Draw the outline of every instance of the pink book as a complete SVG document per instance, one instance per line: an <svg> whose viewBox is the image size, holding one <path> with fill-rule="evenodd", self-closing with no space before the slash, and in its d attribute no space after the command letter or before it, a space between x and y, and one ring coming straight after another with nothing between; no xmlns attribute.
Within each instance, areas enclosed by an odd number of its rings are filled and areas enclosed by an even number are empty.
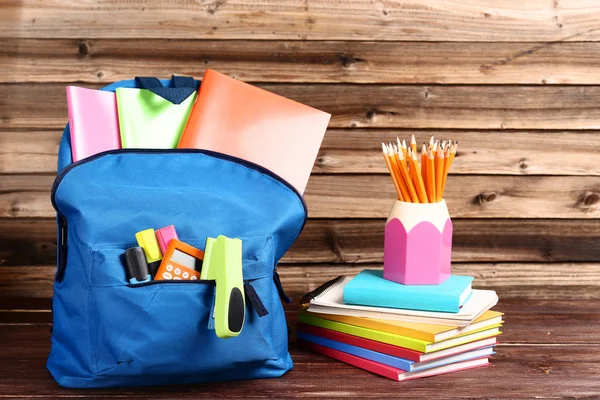
<svg viewBox="0 0 600 400"><path fill-rule="evenodd" d="M489 361L487 357L460 362L455 363L429 369L412 372L409 372L370 360L359 357L333 349L302 340L298 340L299 344L308 349L346 363L396 381L401 381L444 374L473 368L488 365Z"/></svg>
<svg viewBox="0 0 600 400"><path fill-rule="evenodd" d="M117 108L115 93L73 86L67 86L66 90L73 163L80 160L101 152L121 148Z"/></svg>

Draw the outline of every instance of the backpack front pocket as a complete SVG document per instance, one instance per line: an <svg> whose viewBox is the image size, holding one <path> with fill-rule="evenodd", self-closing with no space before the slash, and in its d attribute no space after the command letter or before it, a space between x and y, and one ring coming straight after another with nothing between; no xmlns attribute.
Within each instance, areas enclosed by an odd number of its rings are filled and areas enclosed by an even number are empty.
<svg viewBox="0 0 600 400"><path fill-rule="evenodd" d="M110 376L141 375L183 375L212 373L233 368L251 368L278 357L271 344L271 327L266 318L260 318L247 302L244 326L239 336L221 340L209 326L213 304L215 285L213 281L154 281L150 284L107 286L91 286L88 300L90 313L89 326L93 368L96 374ZM105 247L92 250L92 269L101 268L114 271L122 267L119 256L123 249ZM255 279L248 283L255 287L262 287L262 280L273 280L271 276ZM273 308L269 296L264 296L264 304L267 309Z"/></svg>

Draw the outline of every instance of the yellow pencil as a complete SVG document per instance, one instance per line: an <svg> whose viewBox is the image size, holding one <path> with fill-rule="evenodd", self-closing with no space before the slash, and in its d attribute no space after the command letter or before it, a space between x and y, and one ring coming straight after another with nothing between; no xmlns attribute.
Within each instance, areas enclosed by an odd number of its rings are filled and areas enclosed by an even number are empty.
<svg viewBox="0 0 600 400"><path fill-rule="evenodd" d="M405 140L404 139L401 143L398 138L398 144L399 150L400 148L402 152L404 157L406 158L407 154L407 148Z"/></svg>
<svg viewBox="0 0 600 400"><path fill-rule="evenodd" d="M429 199L429 195L427 192L428 185L427 184L427 152L425 143L423 143L421 151L421 174L425 187L427 195Z"/></svg>
<svg viewBox="0 0 600 400"><path fill-rule="evenodd" d="M409 162L411 166L413 181L415 185L419 199L420 203L428 203L427 195L421 173L418 168L418 161L416 155L416 153L411 150L409 156Z"/></svg>
<svg viewBox="0 0 600 400"><path fill-rule="evenodd" d="M382 148L384 159L386 163L386 165L391 176L400 201L404 201L404 199L401 192L401 188L400 187L393 169L390 158L384 143L382 143Z"/></svg>
<svg viewBox="0 0 600 400"><path fill-rule="evenodd" d="M458 142L454 142L449 148L449 155L445 162L445 169L443 185L442 191L443 190L444 192L446 183L450 168L457 152Z"/></svg>
<svg viewBox="0 0 600 400"><path fill-rule="evenodd" d="M408 189L408 187L402 176L398 154L399 153L395 152L392 146L387 147L387 151L390 156L390 160L393 168L396 179L400 187L401 193L403 198L405 202L411 202L412 198Z"/></svg>
<svg viewBox="0 0 600 400"><path fill-rule="evenodd" d="M444 169L444 152L440 146L437 150L435 162L436 180L436 201L441 201L443 194L442 188Z"/></svg>
<svg viewBox="0 0 600 400"><path fill-rule="evenodd" d="M427 156L427 176L428 194L429 202L432 203L436 202L437 197L436 195L435 174L434 161L434 157L432 149L428 149Z"/></svg>
<svg viewBox="0 0 600 400"><path fill-rule="evenodd" d="M413 153L417 151L417 145L414 134L412 134L410 146L412 150Z"/></svg>
<svg viewBox="0 0 600 400"><path fill-rule="evenodd" d="M449 166L450 152L450 150L452 146L452 140L450 140L447 144L447 145L444 149L444 169L443 167L444 172L443 175L442 190L444 190Z"/></svg>
<svg viewBox="0 0 600 400"><path fill-rule="evenodd" d="M401 152L396 154L398 157L398 162L400 170L401 175L408 189L413 203L419 203L419 199L416 191L411 179L407 168L406 161L403 156Z"/></svg>

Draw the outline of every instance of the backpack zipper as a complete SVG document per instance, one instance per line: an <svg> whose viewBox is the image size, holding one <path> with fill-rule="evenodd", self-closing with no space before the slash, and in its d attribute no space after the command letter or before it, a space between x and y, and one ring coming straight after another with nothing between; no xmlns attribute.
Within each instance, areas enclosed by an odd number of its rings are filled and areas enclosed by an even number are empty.
<svg viewBox="0 0 600 400"><path fill-rule="evenodd" d="M145 282L137 283L131 284L133 283L128 283L126 286L133 288L148 286L159 284L214 284L215 280L205 280L200 279L196 280L153 280Z"/></svg>
<svg viewBox="0 0 600 400"><path fill-rule="evenodd" d="M244 280L244 290L245 296L248 301L252 306L252 307L260 318L261 318L269 314L268 310L267 310L255 289L248 280Z"/></svg>
<svg viewBox="0 0 600 400"><path fill-rule="evenodd" d="M243 280L244 293L247 301L252 307L259 317L263 317L269 313L257 292L252 285L250 280ZM126 285L127 287L134 288L149 286L160 284L202 284L215 285L215 280L153 280L151 281L133 284L130 283Z"/></svg>
<svg viewBox="0 0 600 400"><path fill-rule="evenodd" d="M59 236L57 270L55 277L57 282L61 282L64 276L64 272L66 268L67 254L67 243L68 225L66 219L57 206L55 197L57 189L64 178L71 170L79 166L96 160L105 155L126 153L143 154L158 154L181 153L204 154L216 158L236 163L269 176L280 182L290 189L300 200L304 210L304 218L302 226L298 234L304 229L307 221L307 206L303 196L288 182L278 175L266 168L252 162L233 156L208 150L198 149L135 149L119 149L111 150L96 154L84 159L70 164L60 172L53 183L51 191L51 203L57 214L59 230Z"/></svg>
<svg viewBox="0 0 600 400"><path fill-rule="evenodd" d="M62 214L57 212L57 219L59 231L58 234L57 258L58 258L57 262L58 266L55 278L56 282L61 282L63 278L66 264L67 254L67 224L66 220Z"/></svg>

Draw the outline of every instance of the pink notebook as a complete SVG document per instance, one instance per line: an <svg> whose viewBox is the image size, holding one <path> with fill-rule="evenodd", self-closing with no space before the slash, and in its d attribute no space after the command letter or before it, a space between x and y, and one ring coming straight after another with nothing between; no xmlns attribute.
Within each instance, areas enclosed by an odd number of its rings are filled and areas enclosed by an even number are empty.
<svg viewBox="0 0 600 400"><path fill-rule="evenodd" d="M121 148L116 100L115 93L73 86L67 86L66 90L73 163L80 160L101 152Z"/></svg>
<svg viewBox="0 0 600 400"><path fill-rule="evenodd" d="M305 348L368 371L397 381L401 381L443 374L488 365L489 361L487 357L454 363L428 369L413 372L409 372L393 367L370 360L359 357L323 346L302 340L298 340L298 344Z"/></svg>

